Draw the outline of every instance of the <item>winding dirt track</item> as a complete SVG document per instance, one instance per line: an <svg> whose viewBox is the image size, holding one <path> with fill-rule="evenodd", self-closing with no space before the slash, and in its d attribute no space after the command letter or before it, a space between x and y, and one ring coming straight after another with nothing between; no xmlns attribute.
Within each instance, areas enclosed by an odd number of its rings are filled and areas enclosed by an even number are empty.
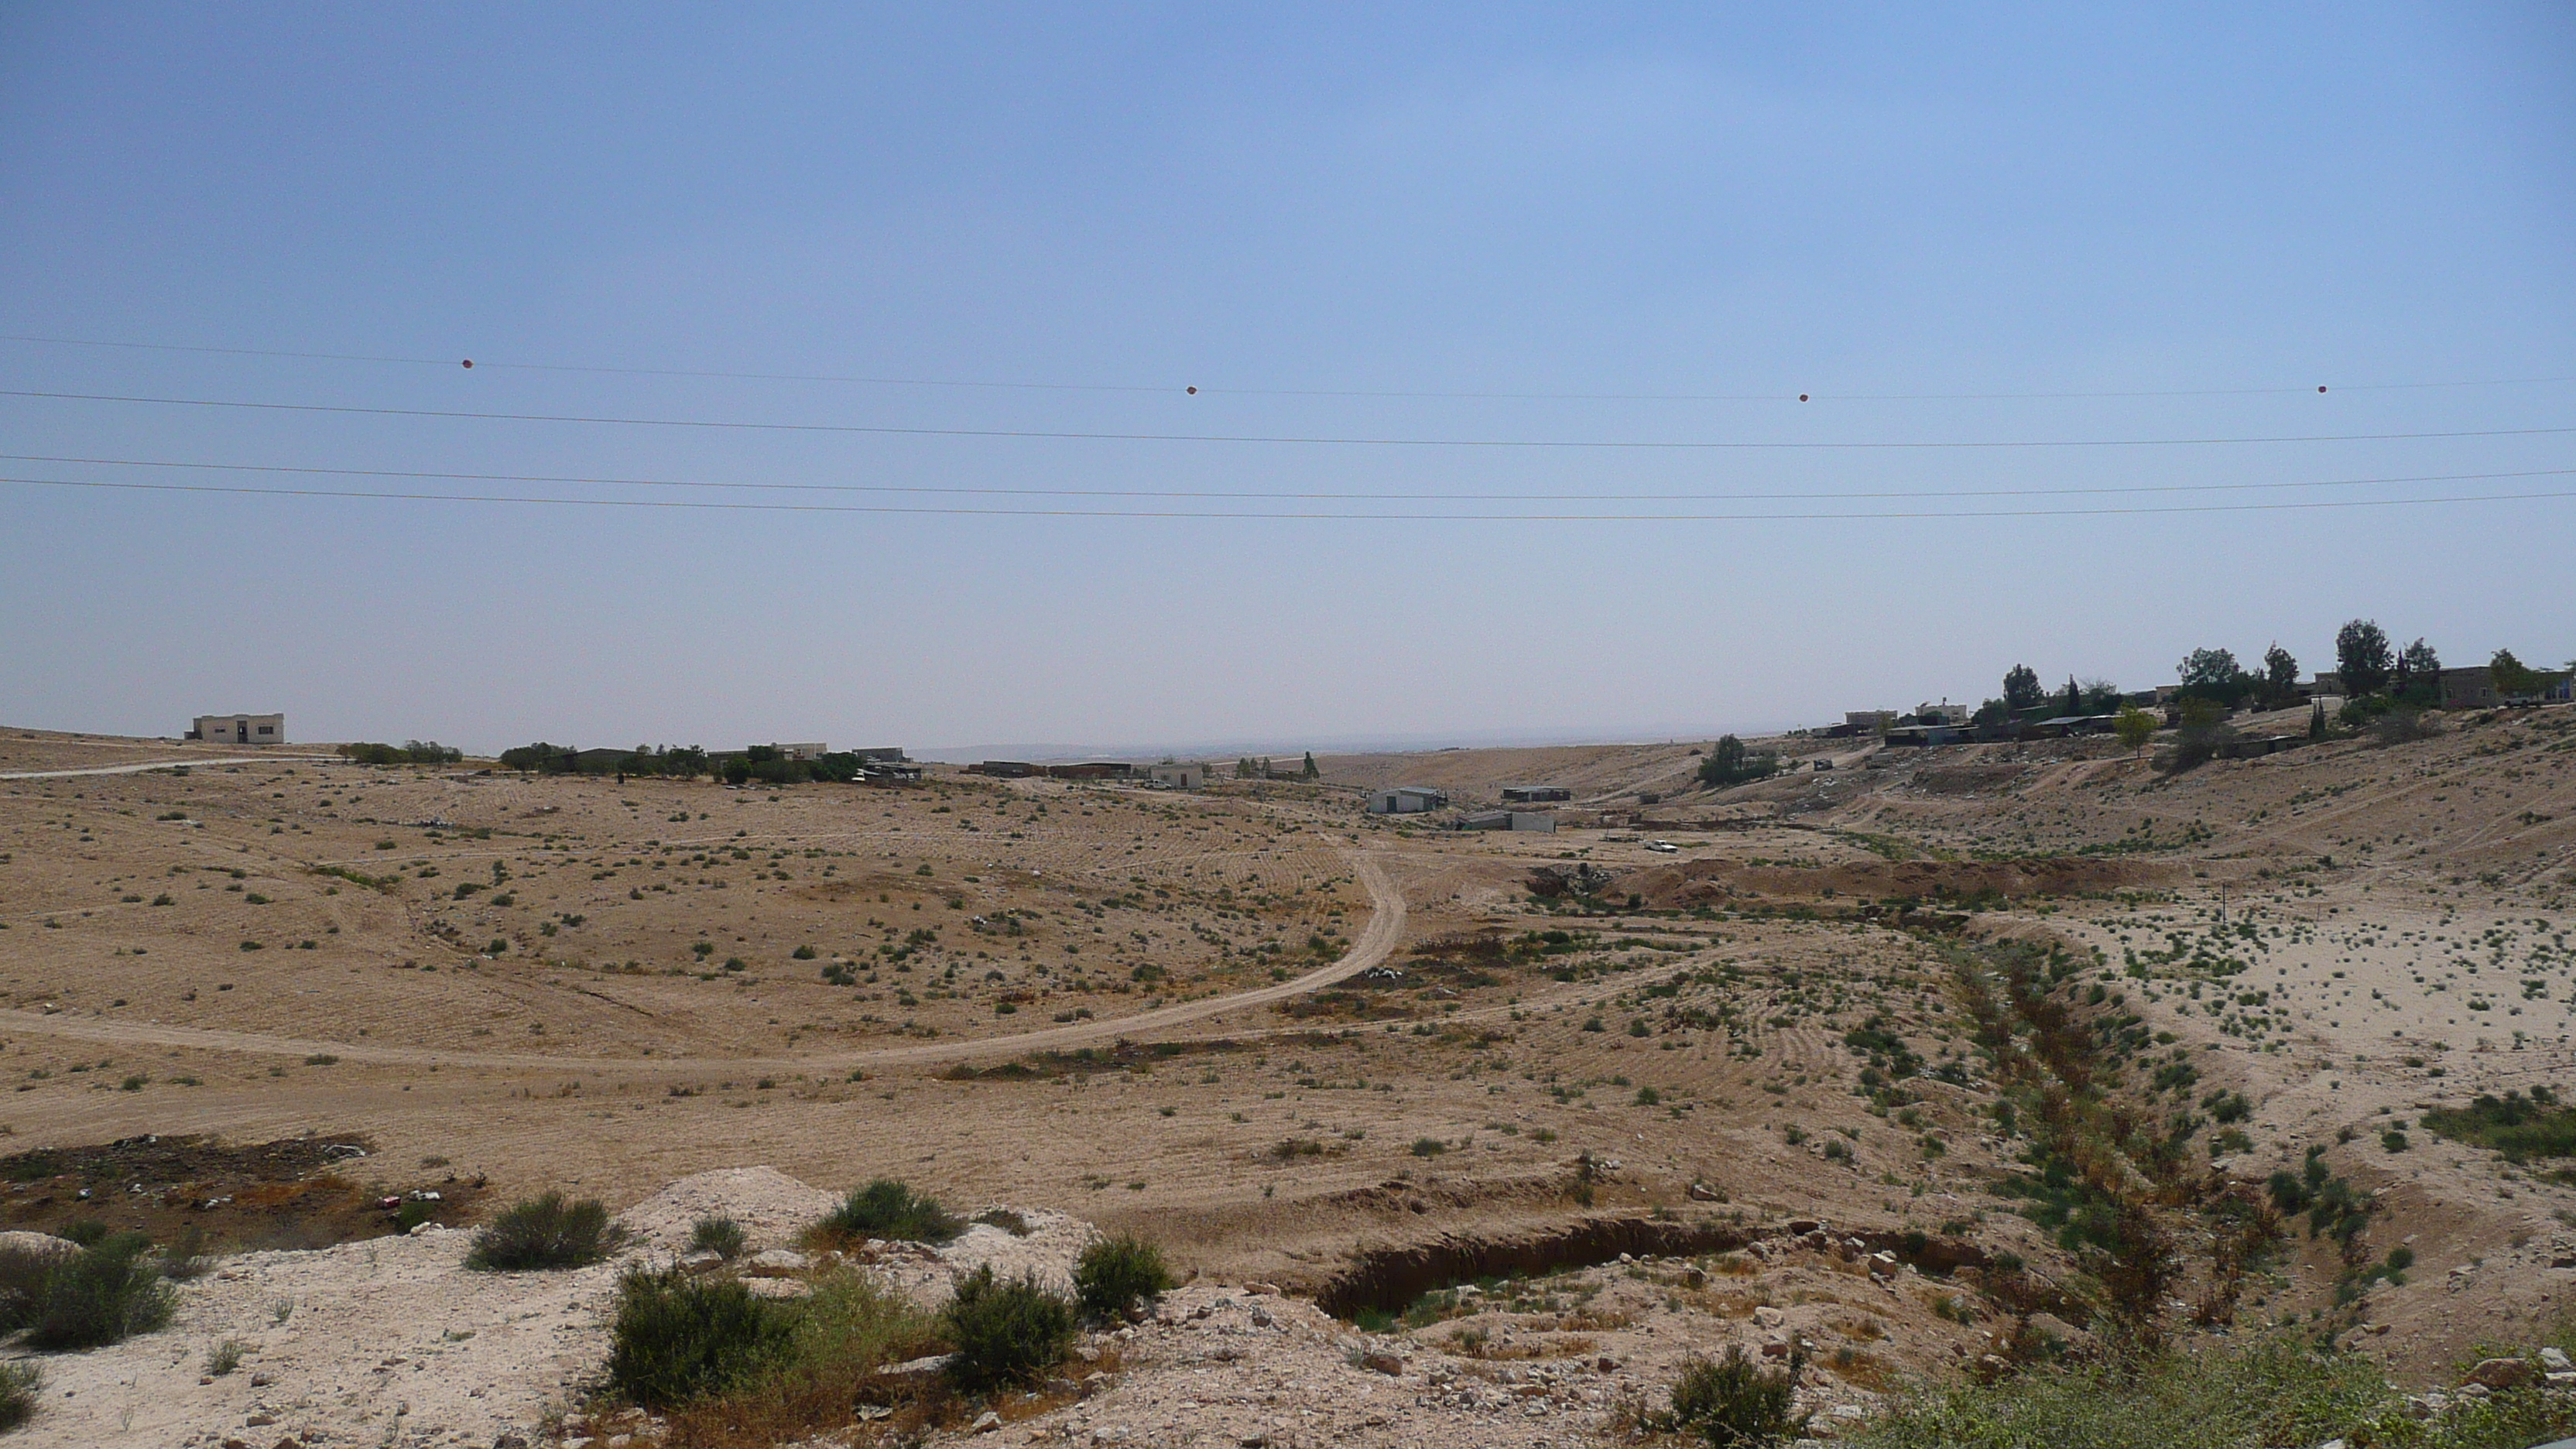
<svg viewBox="0 0 2576 1449"><path fill-rule="evenodd" d="M28 780L137 774L159 770L239 764L303 763L332 763L339 759L335 756L269 754L258 756L223 757L197 756L118 765L44 770L0 772L0 780Z"/></svg>
<svg viewBox="0 0 2576 1449"><path fill-rule="evenodd" d="M1157 1032L1232 1011L1266 1005L1329 986L1385 960L1401 938L1408 910L1402 894L1373 856L1354 853L1351 863L1373 901L1370 919L1351 949L1331 964L1289 981L1222 997L1176 1004L1133 1015L996 1037L928 1042L812 1056L599 1058L519 1053L472 1053L167 1025L70 1018L17 1010L0 1010L0 1030L122 1045L139 1044L296 1057L328 1053L350 1063L536 1070L555 1073L668 1075L675 1070L718 1066L787 1071L844 1070L855 1067L933 1064L1041 1050L1061 1050Z"/></svg>

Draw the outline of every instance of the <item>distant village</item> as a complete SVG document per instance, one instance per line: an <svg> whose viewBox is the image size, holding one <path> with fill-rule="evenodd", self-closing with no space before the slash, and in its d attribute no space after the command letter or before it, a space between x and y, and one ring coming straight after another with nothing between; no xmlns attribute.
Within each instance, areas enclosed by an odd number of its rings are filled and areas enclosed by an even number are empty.
<svg viewBox="0 0 2576 1449"><path fill-rule="evenodd" d="M2398 650L2374 622L2356 619L2337 638L2338 668L2301 680L2295 659L2276 644L2249 670L2224 649L2196 649L2181 663L2178 682L2135 692L2070 677L2062 688L2048 689L2028 666L2016 665L2003 676L2003 694L1972 707L1945 699L1912 708L1849 711L1840 723L1787 730L1780 742L1868 741L1863 752L2060 739L2113 733L2142 749L2154 734L2171 731L2177 745L2158 761L2165 767L2272 753L2382 721L2402 725L2425 711L2457 711L2567 703L2576 698L2576 660L2563 670L2532 669L2501 649L2483 666L2445 667L2425 640ZM772 743L727 750L663 746L577 748L541 742L502 751L499 767L528 773L643 778L713 778L734 786L829 782L882 786L917 785L926 771L897 745L834 750L825 742ZM1187 792L1205 788L1220 775L1209 763L1168 758L1157 761L1096 760L1052 763L992 759L961 767L986 778L1110 783ZM1438 819L1440 829L1554 833L1558 815L1532 806L1572 804L1574 790L1552 783L1502 786L1499 808L1467 808ZM1762 780L1792 768L1831 770L1836 750L1808 751L1790 767L1775 749L1757 753L1729 734L1704 752L1697 783L1719 788ZM231 745L276 746L288 743L283 713L198 716L184 738ZM1447 791L1402 784L1365 791L1363 810L1376 816L1432 816L1453 808ZM400 744L342 744L341 755L369 764L439 764L461 760L459 750L417 740ZM1323 775L1310 751L1285 769L1271 758L1240 757L1229 771L1236 780L1316 784ZM2239 714L2272 715L2306 709L2307 726L2239 734L2227 722Z"/></svg>

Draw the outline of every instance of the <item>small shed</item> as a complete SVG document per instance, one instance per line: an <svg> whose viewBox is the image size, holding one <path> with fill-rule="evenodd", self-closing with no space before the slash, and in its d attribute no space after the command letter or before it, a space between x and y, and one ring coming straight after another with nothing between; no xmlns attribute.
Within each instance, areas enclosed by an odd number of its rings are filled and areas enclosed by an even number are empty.
<svg viewBox="0 0 2576 1449"><path fill-rule="evenodd" d="M1397 814L1420 813L1447 807L1449 800L1444 792L1423 787L1398 786L1369 793L1367 806L1368 814Z"/></svg>

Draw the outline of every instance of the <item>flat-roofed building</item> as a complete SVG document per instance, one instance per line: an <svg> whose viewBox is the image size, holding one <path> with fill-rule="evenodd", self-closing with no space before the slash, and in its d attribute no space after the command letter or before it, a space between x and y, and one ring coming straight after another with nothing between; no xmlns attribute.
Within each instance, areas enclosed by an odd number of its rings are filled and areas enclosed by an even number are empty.
<svg viewBox="0 0 2576 1449"><path fill-rule="evenodd" d="M1501 799L1508 803L1566 802L1572 800L1572 791L1567 786L1506 786L1501 789Z"/></svg>
<svg viewBox="0 0 2576 1449"><path fill-rule="evenodd" d="M269 714L239 714L198 716L184 737L188 739L246 745L270 745L286 743L286 737L282 713Z"/></svg>
<svg viewBox="0 0 2576 1449"><path fill-rule="evenodd" d="M1367 807L1368 813L1379 814L1421 813L1446 807L1450 803L1445 793L1424 787L1398 786L1369 793Z"/></svg>

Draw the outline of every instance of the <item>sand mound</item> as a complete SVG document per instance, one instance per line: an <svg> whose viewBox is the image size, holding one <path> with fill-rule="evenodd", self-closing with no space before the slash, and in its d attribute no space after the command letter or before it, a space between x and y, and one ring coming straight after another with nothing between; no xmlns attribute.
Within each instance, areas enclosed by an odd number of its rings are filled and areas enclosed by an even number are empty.
<svg viewBox="0 0 2576 1449"><path fill-rule="evenodd" d="M20 1230L0 1231L0 1254L22 1255L39 1260L78 1254L81 1250L78 1244L50 1234Z"/></svg>
<svg viewBox="0 0 2576 1449"><path fill-rule="evenodd" d="M618 1215L639 1246L675 1253L685 1250L695 1222L710 1216L729 1216L745 1230L751 1251L786 1245L840 1203L839 1197L766 1166L713 1170L681 1179Z"/></svg>
<svg viewBox="0 0 2576 1449"><path fill-rule="evenodd" d="M959 1238L941 1247L905 1243L875 1244L872 1268L918 1301L933 1307L948 1300L957 1279L989 1264L998 1279L1033 1275L1042 1284L1070 1294L1072 1269L1077 1256L1099 1234L1089 1223L1061 1212L1033 1209L986 1208L976 1216L1000 1221L973 1223ZM1026 1229L1016 1233L1005 1222Z"/></svg>

